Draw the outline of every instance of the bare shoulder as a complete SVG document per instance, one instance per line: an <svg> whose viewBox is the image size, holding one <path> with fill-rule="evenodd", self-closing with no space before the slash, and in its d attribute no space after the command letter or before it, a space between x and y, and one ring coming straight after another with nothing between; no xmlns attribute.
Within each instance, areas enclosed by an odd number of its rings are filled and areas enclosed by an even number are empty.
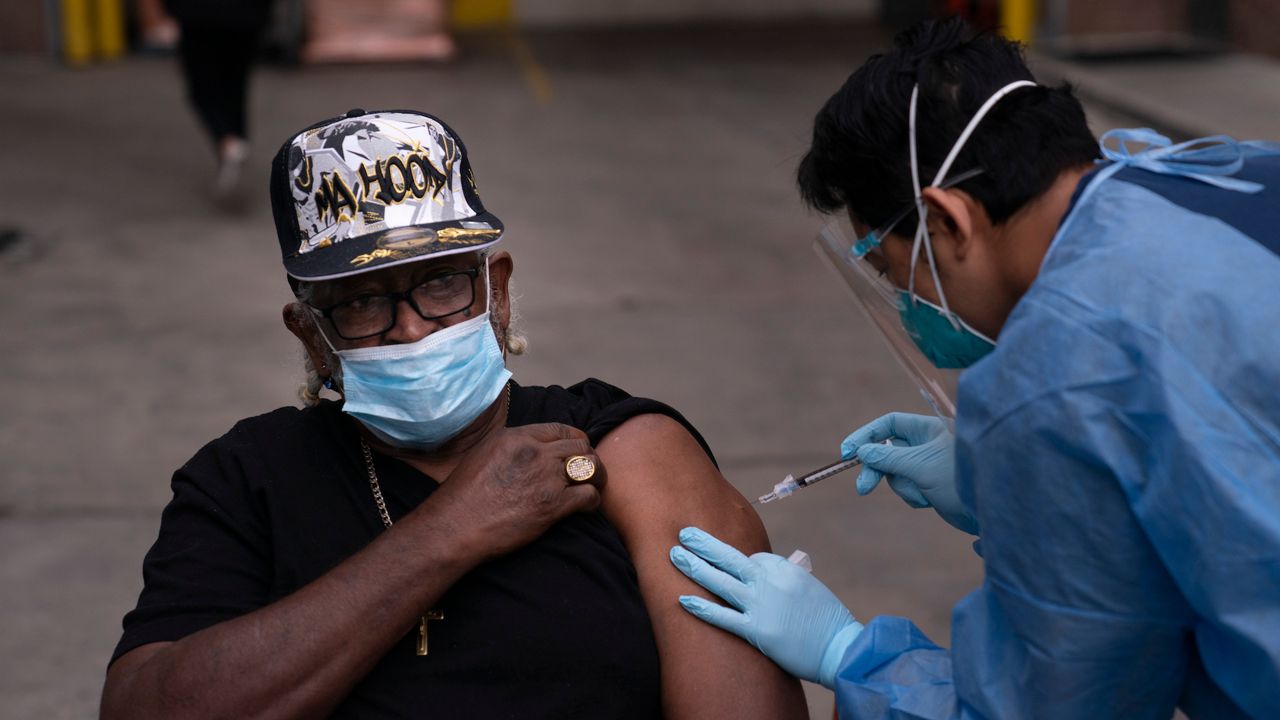
<svg viewBox="0 0 1280 720"><path fill-rule="evenodd" d="M671 462L687 462L704 459L710 465L710 460L700 445L681 423L666 415L654 413L635 415L621 424L602 439L597 449L630 461Z"/></svg>
<svg viewBox="0 0 1280 720"><path fill-rule="evenodd" d="M619 490L628 494L681 493L701 485L727 484L703 448L684 425L668 416L660 414L642 414L630 418L604 437L596 448L608 472L609 484L606 491Z"/></svg>
<svg viewBox="0 0 1280 720"><path fill-rule="evenodd" d="M608 481L603 493L604 512L626 535L630 529L672 537L682 526L717 527L755 550L767 549L768 543L758 517L748 502L723 476L699 443L680 422L662 414L643 414L629 419L609 434L598 444L597 451L608 473Z"/></svg>

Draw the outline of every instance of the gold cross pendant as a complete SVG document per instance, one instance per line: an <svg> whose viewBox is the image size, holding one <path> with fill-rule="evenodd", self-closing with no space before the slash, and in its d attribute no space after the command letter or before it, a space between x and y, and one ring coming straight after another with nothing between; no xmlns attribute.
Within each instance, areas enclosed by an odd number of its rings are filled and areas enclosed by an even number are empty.
<svg viewBox="0 0 1280 720"><path fill-rule="evenodd" d="M444 620L444 615L442 610L431 610L421 616L419 626L419 634L416 654L419 656L424 656L428 655L428 620Z"/></svg>

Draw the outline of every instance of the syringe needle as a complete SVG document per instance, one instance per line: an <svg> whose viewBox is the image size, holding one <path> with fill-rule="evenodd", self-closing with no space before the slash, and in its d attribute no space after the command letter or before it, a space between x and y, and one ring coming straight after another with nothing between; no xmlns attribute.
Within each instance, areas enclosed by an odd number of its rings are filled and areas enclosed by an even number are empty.
<svg viewBox="0 0 1280 720"><path fill-rule="evenodd" d="M808 487L834 475L844 472L861 464L857 457L846 460L840 460L803 475L797 478L789 474L779 483L775 484L772 491L761 496L751 504L766 504L792 495L796 490ZM891 440L885 440L883 444L891 446Z"/></svg>
<svg viewBox="0 0 1280 720"><path fill-rule="evenodd" d="M793 476L787 475L782 482L775 484L771 492L765 494L759 497L756 502L759 504L766 504L778 499L784 498L792 494L799 486Z"/></svg>

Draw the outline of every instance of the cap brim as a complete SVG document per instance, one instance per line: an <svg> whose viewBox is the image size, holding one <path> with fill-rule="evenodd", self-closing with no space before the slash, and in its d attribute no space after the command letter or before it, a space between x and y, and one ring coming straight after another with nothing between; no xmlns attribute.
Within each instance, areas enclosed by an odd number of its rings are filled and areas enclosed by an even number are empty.
<svg viewBox="0 0 1280 720"><path fill-rule="evenodd" d="M323 281L356 275L392 266L467 252L475 252L489 247L500 241L504 231L501 221L494 215L484 212L472 217L460 220L390 229L355 238L351 238L285 259L284 266L288 276L305 281ZM477 224L488 225L488 228L476 228Z"/></svg>

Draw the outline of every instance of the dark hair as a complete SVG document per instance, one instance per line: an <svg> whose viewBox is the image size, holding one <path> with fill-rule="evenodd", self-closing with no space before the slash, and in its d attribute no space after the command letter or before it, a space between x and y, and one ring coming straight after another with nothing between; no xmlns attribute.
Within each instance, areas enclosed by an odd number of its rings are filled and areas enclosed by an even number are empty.
<svg viewBox="0 0 1280 720"><path fill-rule="evenodd" d="M975 33L960 19L926 21L898 34L889 53L870 57L825 104L815 118L812 145L802 160L797 173L801 196L810 207L829 214L848 207L860 221L877 228L913 201L909 162L908 113L913 85L918 82L917 137L921 184L930 183L948 152L979 107L998 89L1016 80L1033 80L1020 45L990 33ZM977 167L985 172L958 185L982 204L994 223L1001 223L1032 199L1045 192L1062 171L1088 163L1099 155L1097 141L1089 131L1083 109L1069 86L1020 88L1000 100L981 121L949 170L950 177ZM907 227L915 222L914 211L904 222Z"/></svg>

